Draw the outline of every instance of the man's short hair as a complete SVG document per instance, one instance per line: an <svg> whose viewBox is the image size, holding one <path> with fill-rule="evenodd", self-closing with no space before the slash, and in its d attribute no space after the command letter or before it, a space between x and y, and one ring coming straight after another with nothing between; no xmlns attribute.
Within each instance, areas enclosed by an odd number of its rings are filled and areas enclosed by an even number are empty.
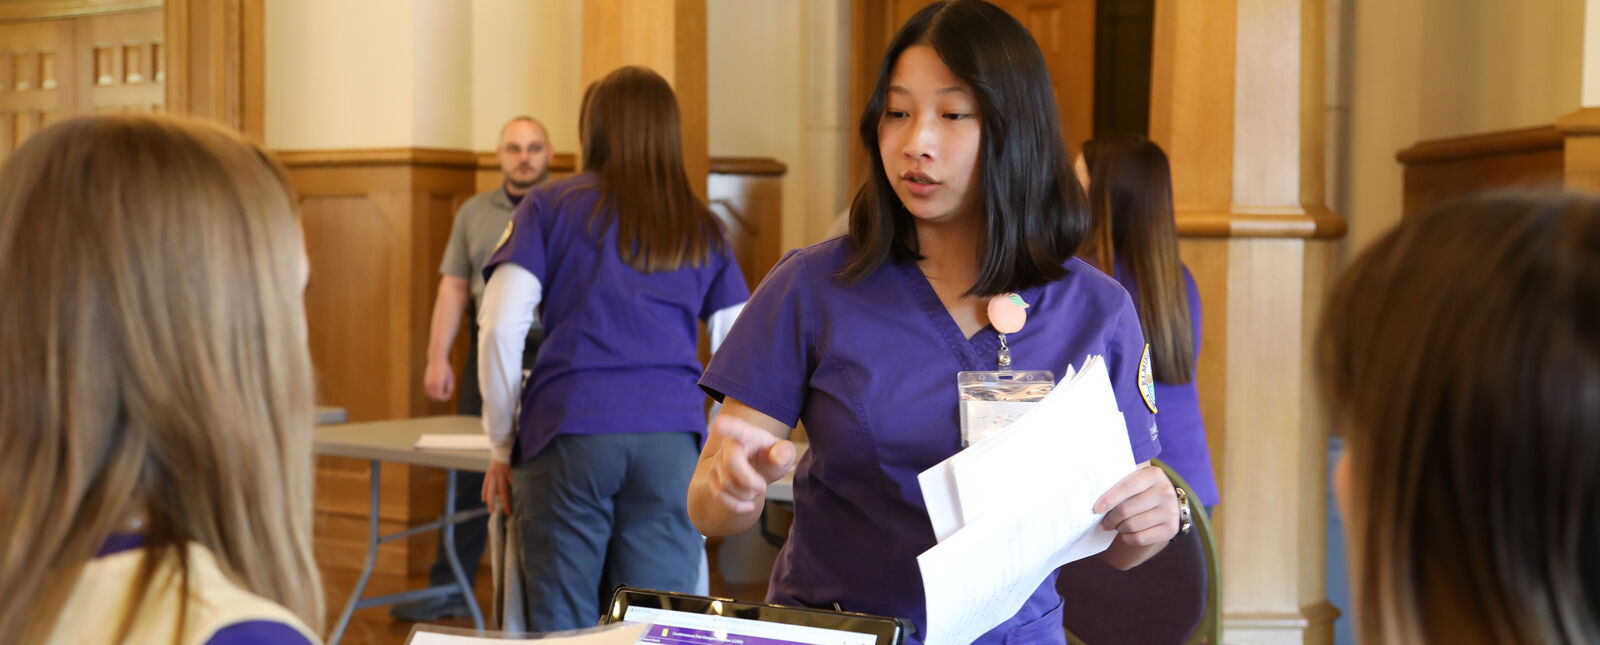
<svg viewBox="0 0 1600 645"><path fill-rule="evenodd" d="M548 140L548 130L539 120L527 115L519 115L513 117L504 123L497 137L503 139L505 131L514 123L519 122L528 122L533 124L539 128L545 135Z"/></svg>

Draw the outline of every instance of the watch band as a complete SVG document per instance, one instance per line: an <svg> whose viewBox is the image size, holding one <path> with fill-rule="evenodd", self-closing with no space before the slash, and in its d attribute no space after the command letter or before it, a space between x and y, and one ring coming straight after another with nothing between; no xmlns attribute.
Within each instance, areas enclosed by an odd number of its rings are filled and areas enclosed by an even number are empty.
<svg viewBox="0 0 1600 645"><path fill-rule="evenodd" d="M1193 527L1192 516L1192 512L1186 491L1180 487L1175 487L1175 491L1179 504L1179 535L1186 535L1190 533Z"/></svg>

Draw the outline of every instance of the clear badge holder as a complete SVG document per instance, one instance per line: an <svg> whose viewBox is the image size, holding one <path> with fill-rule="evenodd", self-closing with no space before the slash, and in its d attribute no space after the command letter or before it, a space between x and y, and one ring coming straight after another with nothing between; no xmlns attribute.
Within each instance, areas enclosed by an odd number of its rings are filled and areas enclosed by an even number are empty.
<svg viewBox="0 0 1600 645"><path fill-rule="evenodd" d="M962 448L965 448L1004 428L1019 418L1045 397L1054 388L1053 372L1042 370L1016 371L1005 370L1001 371L962 371L958 375Z"/></svg>

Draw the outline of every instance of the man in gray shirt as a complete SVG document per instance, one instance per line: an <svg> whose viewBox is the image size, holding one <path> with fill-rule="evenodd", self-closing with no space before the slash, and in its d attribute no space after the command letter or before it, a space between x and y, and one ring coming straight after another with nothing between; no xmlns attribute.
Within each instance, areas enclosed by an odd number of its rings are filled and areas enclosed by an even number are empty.
<svg viewBox="0 0 1600 645"><path fill-rule="evenodd" d="M548 167L553 154L544 125L529 116L517 116L502 126L497 152L505 180L501 187L473 196L458 210L440 269L441 276L432 317L424 382L425 394L436 401L447 401L458 389L448 357L464 316L469 323L469 350L460 383L457 414L480 416L482 401L477 381L477 340L476 315L466 315L470 304L474 313L480 305L485 283L481 271L513 216L514 209L528 192L548 177ZM389 613L397 619L413 621L430 621L445 617L469 615L464 597L456 594L394 605ZM457 525L455 540L457 554L469 581L474 578L487 541L486 519L480 518ZM482 473L458 473L456 504L457 511L481 508ZM442 542L430 573L430 585L451 584L453 580ZM523 369L530 369L537 347L538 328L531 330L523 358Z"/></svg>

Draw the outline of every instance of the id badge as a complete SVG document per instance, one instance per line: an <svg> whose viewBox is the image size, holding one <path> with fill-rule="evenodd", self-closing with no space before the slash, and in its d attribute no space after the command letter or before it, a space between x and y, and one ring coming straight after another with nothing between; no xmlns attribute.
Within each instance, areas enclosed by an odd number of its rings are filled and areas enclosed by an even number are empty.
<svg viewBox="0 0 1600 645"><path fill-rule="evenodd" d="M1006 371L964 371L958 373L958 384L962 448L967 447L1006 427L1027 412L1050 392L1054 385L1053 372L1042 370Z"/></svg>

